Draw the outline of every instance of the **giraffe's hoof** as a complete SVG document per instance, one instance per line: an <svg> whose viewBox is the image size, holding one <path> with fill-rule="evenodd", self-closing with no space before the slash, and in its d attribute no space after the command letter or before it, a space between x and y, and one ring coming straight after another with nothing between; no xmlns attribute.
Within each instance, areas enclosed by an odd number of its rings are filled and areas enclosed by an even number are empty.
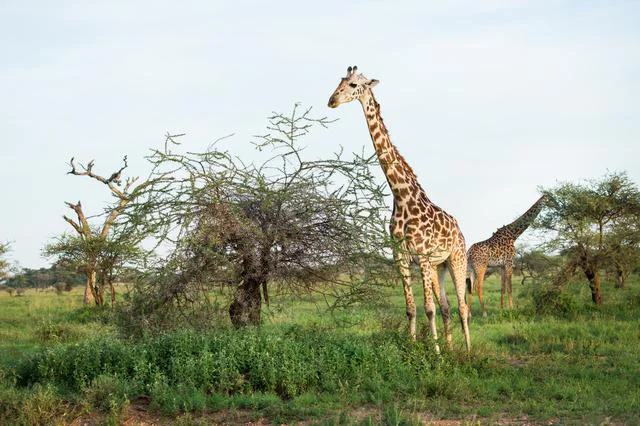
<svg viewBox="0 0 640 426"><path fill-rule="evenodd" d="M482 315L485 319L487 317L487 313L485 310L482 314Z"/></svg>

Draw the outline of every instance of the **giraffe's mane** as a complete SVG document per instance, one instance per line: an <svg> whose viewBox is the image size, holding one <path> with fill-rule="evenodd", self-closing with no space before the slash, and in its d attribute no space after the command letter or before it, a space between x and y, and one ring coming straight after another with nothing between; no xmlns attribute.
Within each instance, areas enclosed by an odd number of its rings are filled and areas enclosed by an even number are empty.
<svg viewBox="0 0 640 426"><path fill-rule="evenodd" d="M371 96L374 102L375 112L379 122L380 130L384 133L389 137L389 142L393 149L397 159L401 164L403 168L406 172L408 177L413 179L415 184L417 184L420 188L422 190L418 181L417 176L411 167L400 153L396 146L390 142L389 132L384 123L380 109L380 105L371 91Z"/></svg>
<svg viewBox="0 0 640 426"><path fill-rule="evenodd" d="M531 224L535 219L542 208L544 201L544 195L532 205L527 211L510 223L502 226L495 231L492 236L502 233L511 232L516 238L529 228Z"/></svg>
<svg viewBox="0 0 640 426"><path fill-rule="evenodd" d="M492 235L493 236L497 235L498 234L503 233L510 229L511 224L506 224L508 225L504 225L498 228L497 229Z"/></svg>

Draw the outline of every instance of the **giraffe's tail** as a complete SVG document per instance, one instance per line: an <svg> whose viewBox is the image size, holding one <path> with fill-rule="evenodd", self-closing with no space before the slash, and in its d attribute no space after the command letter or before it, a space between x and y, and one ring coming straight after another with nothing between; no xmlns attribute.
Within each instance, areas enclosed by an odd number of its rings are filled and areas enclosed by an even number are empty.
<svg viewBox="0 0 640 426"><path fill-rule="evenodd" d="M468 294L473 294L474 286L474 273L473 271L469 271L467 272L466 285Z"/></svg>

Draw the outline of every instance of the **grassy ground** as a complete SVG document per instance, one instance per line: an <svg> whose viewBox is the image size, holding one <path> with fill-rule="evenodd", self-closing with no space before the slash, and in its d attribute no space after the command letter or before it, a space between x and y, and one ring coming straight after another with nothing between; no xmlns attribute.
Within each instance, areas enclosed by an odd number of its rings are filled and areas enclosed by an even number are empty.
<svg viewBox="0 0 640 426"><path fill-rule="evenodd" d="M275 304L265 311L265 325L257 330L234 331L224 328L206 333L181 332L134 341L122 340L109 321L109 311L82 308L80 290L60 295L31 291L21 298L0 294L0 423L39 424L93 422L105 423L140 422L195 424L258 421L279 423L301 421L322 424L416 424L424 421L481 423L640 424L640 280L634 278L624 290L604 285L604 305L593 307L586 286L573 286L559 314L535 314L523 285L514 285L516 309L504 311L499 310L499 283L491 276L485 288L489 317L481 318L475 298L471 326L473 351L468 356L463 349L460 328L454 317L454 349L437 358L425 338L426 317L419 311L423 343L413 344L406 340L403 297L400 287L389 291L387 308L360 308L328 315L318 297L292 302L272 294Z"/></svg>

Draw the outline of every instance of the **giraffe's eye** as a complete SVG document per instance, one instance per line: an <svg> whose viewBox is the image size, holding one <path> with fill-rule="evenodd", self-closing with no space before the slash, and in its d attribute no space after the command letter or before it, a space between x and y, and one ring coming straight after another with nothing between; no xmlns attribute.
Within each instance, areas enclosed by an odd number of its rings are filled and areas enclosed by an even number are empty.
<svg viewBox="0 0 640 426"><path fill-rule="evenodd" d="M356 88L357 86L357 84L355 83L350 83L349 86L353 88Z"/></svg>

